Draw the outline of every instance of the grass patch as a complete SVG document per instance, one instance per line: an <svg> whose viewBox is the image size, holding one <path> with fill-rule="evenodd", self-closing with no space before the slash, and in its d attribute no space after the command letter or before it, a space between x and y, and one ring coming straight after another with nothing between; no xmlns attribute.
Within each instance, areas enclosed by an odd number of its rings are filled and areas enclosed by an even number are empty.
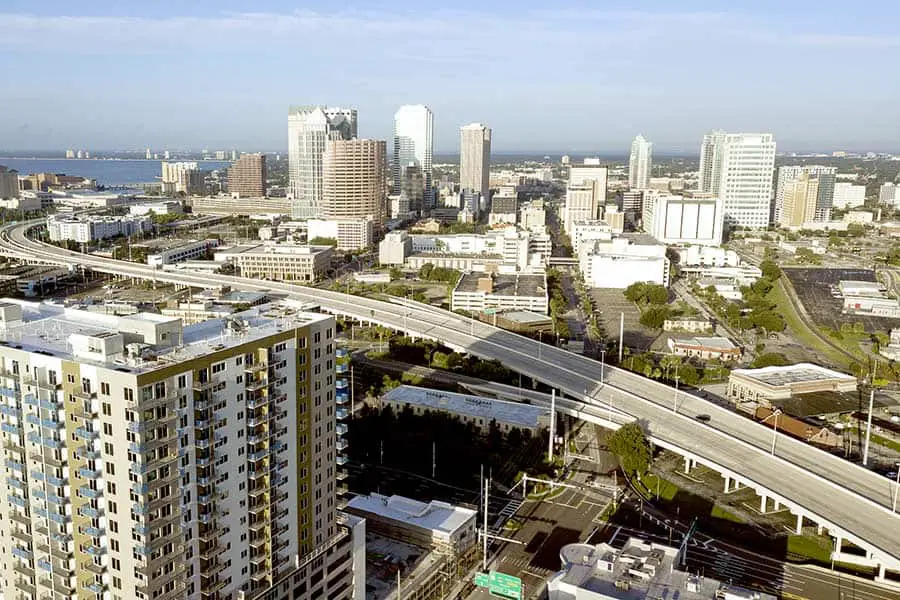
<svg viewBox="0 0 900 600"><path fill-rule="evenodd" d="M822 564L829 564L831 559L832 543L828 538L819 536L797 535L788 535L787 550L788 558L795 562L813 561Z"/></svg>
<svg viewBox="0 0 900 600"><path fill-rule="evenodd" d="M784 289L784 282L779 280L772 288L768 295L767 299L777 305L777 311L781 314L794 336L800 344L809 348L815 348L835 364L848 370L851 363L850 358L823 342L822 337L805 325L789 300Z"/></svg>
<svg viewBox="0 0 900 600"><path fill-rule="evenodd" d="M745 523L745 521L736 515L722 508L718 505L714 505L710 513L711 517L728 521L736 523Z"/></svg>
<svg viewBox="0 0 900 600"><path fill-rule="evenodd" d="M648 474L641 478L641 482L649 493L650 496L655 499L657 496L658 489L659 500L672 501L680 489L674 484L653 474Z"/></svg>
<svg viewBox="0 0 900 600"><path fill-rule="evenodd" d="M900 442L895 441L891 439L880 436L872 433L870 437L872 442L877 444L891 449L895 451L900 452Z"/></svg>

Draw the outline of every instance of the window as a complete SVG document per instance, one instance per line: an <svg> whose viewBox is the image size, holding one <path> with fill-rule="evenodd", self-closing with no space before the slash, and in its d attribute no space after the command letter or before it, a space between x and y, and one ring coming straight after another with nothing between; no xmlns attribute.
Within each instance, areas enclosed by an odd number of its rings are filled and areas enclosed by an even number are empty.
<svg viewBox="0 0 900 600"><path fill-rule="evenodd" d="M112 435L113 433L112 428L112 424L110 423L103 423L103 433L106 435Z"/></svg>
<svg viewBox="0 0 900 600"><path fill-rule="evenodd" d="M110 386L108 382L101 382L100 385L100 390L101 394L105 395L109 395L110 393Z"/></svg>
<svg viewBox="0 0 900 600"><path fill-rule="evenodd" d="M102 410L102 414L105 416L111 416L111 407L110 403L104 402L103 402L101 406Z"/></svg>
<svg viewBox="0 0 900 600"><path fill-rule="evenodd" d="M115 471L114 464L112 463L107 462L105 465L105 470L107 474L111 475L115 475Z"/></svg>

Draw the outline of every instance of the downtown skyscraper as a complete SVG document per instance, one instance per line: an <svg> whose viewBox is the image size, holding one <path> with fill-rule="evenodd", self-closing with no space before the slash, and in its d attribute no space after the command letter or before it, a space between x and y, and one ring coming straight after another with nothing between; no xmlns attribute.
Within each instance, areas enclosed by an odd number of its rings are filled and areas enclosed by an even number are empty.
<svg viewBox="0 0 900 600"><path fill-rule="evenodd" d="M628 177L629 188L633 190L640 190L649 188L649 182L651 174L652 164L652 143L644 138L641 134L634 138L631 147L629 161L629 179Z"/></svg>
<svg viewBox="0 0 900 600"><path fill-rule="evenodd" d="M292 198L292 218L313 218L320 215L323 198L323 158L328 140L348 140L357 137L357 110L353 109L319 106L290 107L288 117L288 158L289 192Z"/></svg>
<svg viewBox="0 0 900 600"><path fill-rule="evenodd" d="M480 123L473 123L460 128L460 192L471 191L480 194L482 205L488 201L490 184L491 129Z"/></svg>
<svg viewBox="0 0 900 600"><path fill-rule="evenodd" d="M406 191L410 191L410 210L419 214L434 207L434 197L432 177L433 143L433 112L425 105L404 105L399 108L394 117L393 140L392 194L399 195ZM412 185L423 185L423 190L409 190ZM421 206L412 205L420 196L422 200Z"/></svg>
<svg viewBox="0 0 900 600"><path fill-rule="evenodd" d="M787 226L798 226L808 222L823 222L829 220L834 201L834 195L837 168L820 165L791 165L779 167L777 177L773 207L773 222Z"/></svg>
<svg viewBox="0 0 900 600"><path fill-rule="evenodd" d="M361 139L351 140L331 140L327 142L323 162L323 201L321 207L321 216L330 219L370 219L380 224L385 215L385 188L386 142L381 140Z"/></svg>
<svg viewBox="0 0 900 600"><path fill-rule="evenodd" d="M699 189L703 192L717 195L723 199L726 225L759 230L770 224L776 141L771 133L740 133L732 134L721 131L714 131L705 136L701 148Z"/></svg>

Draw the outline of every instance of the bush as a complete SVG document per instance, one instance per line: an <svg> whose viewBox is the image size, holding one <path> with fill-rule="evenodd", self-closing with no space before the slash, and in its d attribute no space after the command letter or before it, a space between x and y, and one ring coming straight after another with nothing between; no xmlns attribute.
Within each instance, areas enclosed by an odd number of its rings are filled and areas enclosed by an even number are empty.
<svg viewBox="0 0 900 600"><path fill-rule="evenodd" d="M668 300L668 290L664 285L642 282L637 282L627 287L624 293L625 297L631 302L655 305L660 304L665 304Z"/></svg>
<svg viewBox="0 0 900 600"><path fill-rule="evenodd" d="M654 329L662 329L664 322L671 314L671 310L668 306L662 305L653 305L646 308L641 315L639 322L646 327Z"/></svg>

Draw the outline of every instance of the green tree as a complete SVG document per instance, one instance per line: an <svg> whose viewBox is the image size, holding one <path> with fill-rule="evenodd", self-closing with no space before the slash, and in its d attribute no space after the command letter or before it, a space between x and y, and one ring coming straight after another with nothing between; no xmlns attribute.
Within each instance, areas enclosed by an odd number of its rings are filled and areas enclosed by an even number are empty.
<svg viewBox="0 0 900 600"><path fill-rule="evenodd" d="M701 377L699 371L692 365L688 363L680 366L678 370L678 376L681 383L690 386L696 386L700 381Z"/></svg>
<svg viewBox="0 0 900 600"><path fill-rule="evenodd" d="M608 449L619 457L621 466L626 473L635 475L639 478L648 471L652 458L652 449L649 441L640 425L635 421L622 426L609 438Z"/></svg>
<svg viewBox="0 0 900 600"><path fill-rule="evenodd" d="M425 263L419 270L418 277L425 280L429 279L432 271L434 269L434 265L431 263Z"/></svg>
<svg viewBox="0 0 900 600"><path fill-rule="evenodd" d="M763 277L773 282L781 277L781 270L775 262L771 260L765 260L761 262L760 267Z"/></svg>
<svg viewBox="0 0 900 600"><path fill-rule="evenodd" d="M765 353L758 356L751 364L752 368L761 368L771 366L785 366L790 364L784 354L778 353Z"/></svg>
<svg viewBox="0 0 900 600"><path fill-rule="evenodd" d="M389 275L392 280L400 279L404 279L404 273L399 267L395 266L390 268Z"/></svg>
<svg viewBox="0 0 900 600"><path fill-rule="evenodd" d="M314 246L337 246L337 239L333 238L319 236L313 238L308 241L308 244Z"/></svg>
<svg viewBox="0 0 900 600"><path fill-rule="evenodd" d="M849 223L847 230L848 235L852 237L863 237L866 233L866 229L864 225L859 223Z"/></svg>
<svg viewBox="0 0 900 600"><path fill-rule="evenodd" d="M646 327L654 329L662 329L665 320L670 316L671 310L668 306L662 305L651 305L642 312L639 322Z"/></svg>

